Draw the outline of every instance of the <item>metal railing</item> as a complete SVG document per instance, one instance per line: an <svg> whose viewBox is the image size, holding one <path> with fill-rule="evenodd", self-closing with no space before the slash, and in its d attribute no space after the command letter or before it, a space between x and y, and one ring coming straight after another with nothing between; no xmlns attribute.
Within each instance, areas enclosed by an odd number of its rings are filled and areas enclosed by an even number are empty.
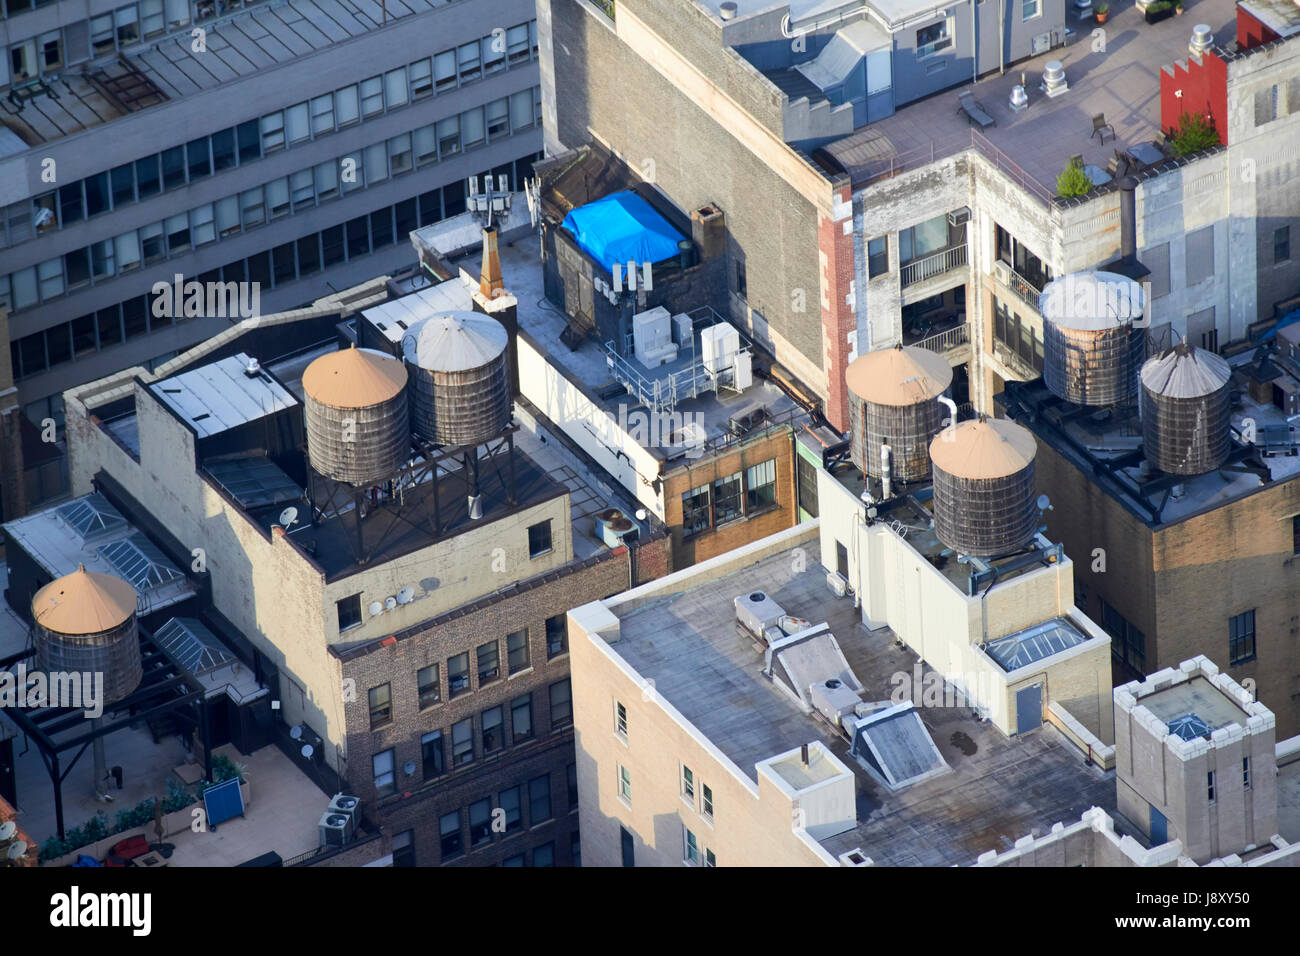
<svg viewBox="0 0 1300 956"><path fill-rule="evenodd" d="M1053 191L1024 170L978 131L971 129L971 146L978 151L1000 171L1014 181L1027 193L1050 207L1054 206L1056 197Z"/></svg>
<svg viewBox="0 0 1300 956"><path fill-rule="evenodd" d="M940 353L969 343L969 325L964 323L951 329L930 336L914 343L916 346Z"/></svg>
<svg viewBox="0 0 1300 956"><path fill-rule="evenodd" d="M852 166L851 174L855 186L863 185L878 179L889 178L908 169L934 163L937 158L943 158L945 154L936 152L935 145L932 141L930 144L902 152L889 157Z"/></svg>
<svg viewBox="0 0 1300 956"><path fill-rule="evenodd" d="M900 271L901 286L905 288L916 283L936 277L961 266L965 266L967 262L967 246L964 242L959 245L952 246L921 258L913 260L903 265Z"/></svg>

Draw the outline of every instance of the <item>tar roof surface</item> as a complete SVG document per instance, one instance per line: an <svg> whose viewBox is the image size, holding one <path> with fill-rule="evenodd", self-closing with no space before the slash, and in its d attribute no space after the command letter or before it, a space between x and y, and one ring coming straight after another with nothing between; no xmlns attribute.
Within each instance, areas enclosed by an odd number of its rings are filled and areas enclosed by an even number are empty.
<svg viewBox="0 0 1300 956"><path fill-rule="evenodd" d="M760 587L789 613L816 622L827 621L865 691L864 700L888 700L895 686L890 677L901 672L911 678L916 657L897 646L889 629L867 633L849 599L836 599L827 590L823 571L816 566L797 573L793 552L788 550L720 579L621 615L621 639L612 647L733 762L753 781L757 762L820 738L856 776L858 819L857 827L822 843L834 855L859 847L878 863L889 865L969 865L984 851L1009 849L1020 836L1046 833L1054 822L1074 822L1091 805L1115 812L1115 776L1084 767L1081 756L1051 727L1010 740L990 725L980 724L965 707L919 707L921 717L952 772L892 794L872 779L848 753L848 742L821 722L804 715L788 697L761 675L762 657L751 640L737 635L732 597Z"/></svg>

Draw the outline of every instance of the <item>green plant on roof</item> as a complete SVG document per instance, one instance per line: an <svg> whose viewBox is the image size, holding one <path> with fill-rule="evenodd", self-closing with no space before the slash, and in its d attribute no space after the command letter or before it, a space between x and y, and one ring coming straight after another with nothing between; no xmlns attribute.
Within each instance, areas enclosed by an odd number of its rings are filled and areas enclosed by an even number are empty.
<svg viewBox="0 0 1300 956"><path fill-rule="evenodd" d="M1059 196L1063 198L1070 198L1084 195L1093 189L1093 184L1084 170L1082 163L1076 158L1072 158L1057 179L1057 191Z"/></svg>
<svg viewBox="0 0 1300 956"><path fill-rule="evenodd" d="M1109 13L1109 5L1106 3L1100 3L1095 8L1095 12L1104 16Z"/></svg>
<svg viewBox="0 0 1300 956"><path fill-rule="evenodd" d="M1221 142L1212 120L1207 114L1187 112L1180 117L1178 125L1170 138L1170 142L1176 154L1181 157L1217 146Z"/></svg>

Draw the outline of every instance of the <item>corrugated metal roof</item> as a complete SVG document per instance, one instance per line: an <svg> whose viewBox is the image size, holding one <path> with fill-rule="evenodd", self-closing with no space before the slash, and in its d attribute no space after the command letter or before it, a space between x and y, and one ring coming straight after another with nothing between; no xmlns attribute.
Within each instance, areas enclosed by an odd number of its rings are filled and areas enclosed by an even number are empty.
<svg viewBox="0 0 1300 956"><path fill-rule="evenodd" d="M1039 309L1044 319L1064 328L1083 330L1107 330L1141 317L1143 309L1143 294L1141 285L1128 277L1109 272L1099 271L1068 274L1052 281L1044 289L1039 298Z"/></svg>
<svg viewBox="0 0 1300 956"><path fill-rule="evenodd" d="M1141 384L1156 395L1172 398L1198 398L1212 393L1224 387L1232 376L1228 362L1216 354L1182 342L1147 361L1141 371Z"/></svg>
<svg viewBox="0 0 1300 956"><path fill-rule="evenodd" d="M251 357L242 353L154 383L150 387L152 393L192 427L200 438L217 434L297 405L297 399L263 370L251 376L245 373Z"/></svg>
<svg viewBox="0 0 1300 956"><path fill-rule="evenodd" d="M847 25L838 30L827 45L816 58L806 63L796 64L795 68L823 91L843 83L853 69L867 53L892 45L889 37L873 24L864 19Z"/></svg>
<svg viewBox="0 0 1300 956"><path fill-rule="evenodd" d="M426 370L442 372L452 372L480 368L497 359L508 346L508 335L504 327L492 318L472 312L451 312L427 319L417 327L413 327L402 339L402 351L406 360Z"/></svg>
<svg viewBox="0 0 1300 956"><path fill-rule="evenodd" d="M877 350L861 355L850 364L846 372L846 383L852 393L865 401L888 406L906 406L933 399L942 394L952 382L953 372L946 359L936 352L913 346L898 346L893 348Z"/></svg>
<svg viewBox="0 0 1300 956"><path fill-rule="evenodd" d="M1036 440L1031 432L1018 424L1004 419L983 419L961 422L953 429L945 428L931 441L930 452L932 464L955 476L969 479L998 478L1017 473L1033 461L1036 453Z"/></svg>

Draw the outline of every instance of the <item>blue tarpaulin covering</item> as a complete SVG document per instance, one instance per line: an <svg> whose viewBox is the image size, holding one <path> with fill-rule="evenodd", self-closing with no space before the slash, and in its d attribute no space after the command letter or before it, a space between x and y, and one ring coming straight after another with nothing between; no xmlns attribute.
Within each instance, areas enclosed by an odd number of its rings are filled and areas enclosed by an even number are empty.
<svg viewBox="0 0 1300 956"><path fill-rule="evenodd" d="M684 238L640 196L628 191L621 191L570 211L561 225L573 235L581 249L611 271L615 263L646 262L656 263L678 255L677 243Z"/></svg>

